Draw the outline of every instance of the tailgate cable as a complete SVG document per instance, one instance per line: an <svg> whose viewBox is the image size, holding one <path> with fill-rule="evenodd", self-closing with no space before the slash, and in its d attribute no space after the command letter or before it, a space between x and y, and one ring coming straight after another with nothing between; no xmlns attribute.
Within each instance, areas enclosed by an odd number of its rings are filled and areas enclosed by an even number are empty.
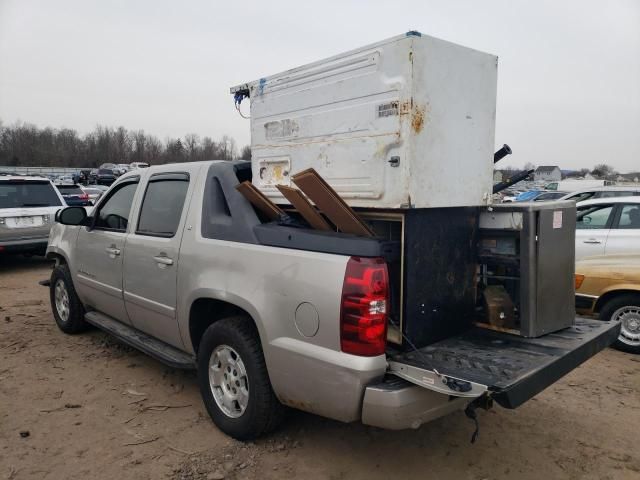
<svg viewBox="0 0 640 480"><path fill-rule="evenodd" d="M479 434L479 424L476 413L477 403L477 399L468 404L464 411L466 416L474 422L475 428L471 438L471 444L474 444ZM411 341L405 334L397 323L392 320L390 316L386 317L392 325L397 328L403 338L412 349L421 357L426 361L427 359L423 354ZM445 384L449 385L449 378L442 374L440 374L434 367L433 372L442 379Z"/></svg>
<svg viewBox="0 0 640 480"><path fill-rule="evenodd" d="M471 402L465 409L465 415L475 423L475 429L472 435L470 443L474 444L479 434L479 423L477 418L476 407L475 402Z"/></svg>

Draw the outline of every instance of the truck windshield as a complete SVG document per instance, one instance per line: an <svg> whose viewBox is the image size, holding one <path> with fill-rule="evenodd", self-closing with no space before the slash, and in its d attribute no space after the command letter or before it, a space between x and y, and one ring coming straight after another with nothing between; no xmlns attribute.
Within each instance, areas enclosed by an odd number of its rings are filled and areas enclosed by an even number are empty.
<svg viewBox="0 0 640 480"><path fill-rule="evenodd" d="M46 181L20 180L12 180L8 181L0 181L0 208L42 207L47 206L61 206L62 204L52 185Z"/></svg>

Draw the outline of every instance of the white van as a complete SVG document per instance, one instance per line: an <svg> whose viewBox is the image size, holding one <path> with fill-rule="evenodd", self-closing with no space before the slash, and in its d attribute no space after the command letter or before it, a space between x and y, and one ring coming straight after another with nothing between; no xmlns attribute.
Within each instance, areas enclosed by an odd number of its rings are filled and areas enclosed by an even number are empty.
<svg viewBox="0 0 640 480"><path fill-rule="evenodd" d="M614 182L609 180L598 180L594 179L592 180L568 180L548 183L544 188L547 190L562 191L571 192L588 188L594 188L614 185Z"/></svg>

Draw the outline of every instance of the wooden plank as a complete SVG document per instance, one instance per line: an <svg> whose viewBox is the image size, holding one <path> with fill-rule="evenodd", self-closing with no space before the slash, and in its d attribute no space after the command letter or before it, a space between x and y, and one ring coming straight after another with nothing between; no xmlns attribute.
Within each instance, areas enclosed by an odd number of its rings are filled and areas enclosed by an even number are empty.
<svg viewBox="0 0 640 480"><path fill-rule="evenodd" d="M333 230L329 224L304 195L300 190L282 185L275 185L283 195L297 210L300 214L311 227L318 230L329 231Z"/></svg>
<svg viewBox="0 0 640 480"><path fill-rule="evenodd" d="M374 232L357 216L356 212L347 205L344 201L324 180L313 168L309 168L292 176L293 181L338 228L341 232L364 236L374 236Z"/></svg>
<svg viewBox="0 0 640 480"><path fill-rule="evenodd" d="M270 220L278 220L285 212L272 202L249 181L245 181L236 186L236 189L259 210L265 214Z"/></svg>
<svg viewBox="0 0 640 480"><path fill-rule="evenodd" d="M504 333L506 333L515 335L522 336L520 331L518 330L502 327L497 326L486 323L478 322L473 322L475 326Z"/></svg>

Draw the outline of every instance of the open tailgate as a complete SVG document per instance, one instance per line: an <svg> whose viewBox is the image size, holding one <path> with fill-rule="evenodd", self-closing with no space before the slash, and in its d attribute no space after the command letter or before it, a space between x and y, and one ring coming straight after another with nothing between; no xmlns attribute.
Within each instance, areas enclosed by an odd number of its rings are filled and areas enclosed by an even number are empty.
<svg viewBox="0 0 640 480"><path fill-rule="evenodd" d="M574 326L537 338L526 338L476 327L456 336L438 342L415 351L401 353L390 358L389 365L390 372L413 383L448 395L470 397L477 397L488 391L493 399L505 408L516 408L614 342L620 331L620 324L577 317Z"/></svg>

